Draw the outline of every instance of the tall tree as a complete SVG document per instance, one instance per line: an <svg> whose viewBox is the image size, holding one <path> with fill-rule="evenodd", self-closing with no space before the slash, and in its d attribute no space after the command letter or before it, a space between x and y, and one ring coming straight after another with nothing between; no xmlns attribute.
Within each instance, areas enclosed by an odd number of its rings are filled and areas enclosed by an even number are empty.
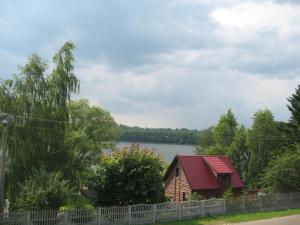
<svg viewBox="0 0 300 225"><path fill-rule="evenodd" d="M300 85L298 85L298 86L296 89L294 94L292 94L292 96L288 98L289 105L287 105L288 108L291 113L291 116L289 124L289 128L286 133L287 133L290 138L289 139L289 143L291 144L297 142L295 143L300 143Z"/></svg>
<svg viewBox="0 0 300 225"><path fill-rule="evenodd" d="M239 173L243 178L245 178L247 170L248 161L249 157L247 142L247 130L244 125L242 125L237 129L232 143L228 154Z"/></svg>
<svg viewBox="0 0 300 225"><path fill-rule="evenodd" d="M215 144L214 129L213 125L212 127L206 128L208 129L201 130L198 139L197 144L198 144L196 149L196 153L200 155L203 154L205 154L208 150L210 148Z"/></svg>
<svg viewBox="0 0 300 225"><path fill-rule="evenodd" d="M261 179L261 175L268 164L269 161L276 156L278 149L276 144L277 142L277 137L278 133L276 129L276 124L273 115L271 111L267 109L261 110L255 113L252 126L249 132L248 141L248 145L250 153L249 168L248 175L248 179L252 185L258 185Z"/></svg>
<svg viewBox="0 0 300 225"><path fill-rule="evenodd" d="M215 128L215 138L216 142L222 146L229 147L232 142L234 138L235 133L238 125L237 121L231 109L229 109L226 114L221 116L218 123Z"/></svg>
<svg viewBox="0 0 300 225"><path fill-rule="evenodd" d="M291 116L291 123L298 126L300 125L300 85L297 87L294 94L292 94L292 96L288 98L289 105L287 106L292 115Z"/></svg>
<svg viewBox="0 0 300 225"><path fill-rule="evenodd" d="M11 125L9 143L8 185L9 189L10 199L14 205L16 198L19 194L20 188L32 174L34 169L43 169L46 171L60 171L67 175L67 167L70 156L65 146L64 140L68 116L68 111L67 106L70 100L71 94L77 92L79 87L79 83L74 73L73 63L74 59L72 53L74 45L67 41L54 57L54 68L50 75L46 74L49 68L47 63L42 58L35 54L30 57L26 65L19 67L20 71L13 79L2 82L0 93L1 111L12 114L14 118Z"/></svg>
<svg viewBox="0 0 300 225"><path fill-rule="evenodd" d="M205 153L209 155L228 155L230 150L230 147L234 139L238 124L236 119L231 109L229 109L226 114L222 115L219 120L218 124L215 126L214 133L214 140L215 144L208 148Z"/></svg>
<svg viewBox="0 0 300 225"><path fill-rule="evenodd" d="M100 158L103 149L112 149L115 145L115 140L119 138L120 131L118 126L110 114L110 113L96 106L90 106L87 100L82 99L78 101L72 101L68 108L69 116L69 124L66 131L66 145L70 152L71 157L69 162L71 167L70 173L72 180L77 181L84 182L85 176L85 171L89 170L90 167L97 164Z"/></svg>

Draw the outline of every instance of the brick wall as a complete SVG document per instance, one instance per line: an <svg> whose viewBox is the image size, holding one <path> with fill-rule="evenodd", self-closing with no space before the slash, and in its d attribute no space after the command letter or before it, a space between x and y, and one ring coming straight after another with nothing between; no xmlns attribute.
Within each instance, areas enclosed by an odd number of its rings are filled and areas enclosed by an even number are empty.
<svg viewBox="0 0 300 225"><path fill-rule="evenodd" d="M191 189L183 170L179 162L177 162L173 167L168 177L165 181L165 195L169 197L171 201L177 202L182 201L183 201L184 196L184 192L185 194L185 198L188 199L191 194ZM179 176L176 176L176 168L179 168L180 174L179 172Z"/></svg>

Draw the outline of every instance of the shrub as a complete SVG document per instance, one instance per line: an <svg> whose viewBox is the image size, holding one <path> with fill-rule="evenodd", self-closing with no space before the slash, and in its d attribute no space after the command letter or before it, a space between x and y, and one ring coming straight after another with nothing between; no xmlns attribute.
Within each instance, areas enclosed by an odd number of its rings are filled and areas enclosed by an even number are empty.
<svg viewBox="0 0 300 225"><path fill-rule="evenodd" d="M104 156L96 172L91 177L89 183L89 189L94 192L96 197L94 200L96 205L122 205L142 203L157 203L165 200L164 196L163 179L164 170L163 161L159 155L154 152L147 149L140 149L138 145L132 145L121 150L116 150L110 155Z"/></svg>
<svg viewBox="0 0 300 225"><path fill-rule="evenodd" d="M58 210L60 206L67 202L68 197L73 190L70 186L68 181L64 180L60 172L53 172L49 173L44 170L35 170L33 175L28 178L25 183L21 188L20 193L17 198L15 204L15 208L19 210L42 209L49 209Z"/></svg>

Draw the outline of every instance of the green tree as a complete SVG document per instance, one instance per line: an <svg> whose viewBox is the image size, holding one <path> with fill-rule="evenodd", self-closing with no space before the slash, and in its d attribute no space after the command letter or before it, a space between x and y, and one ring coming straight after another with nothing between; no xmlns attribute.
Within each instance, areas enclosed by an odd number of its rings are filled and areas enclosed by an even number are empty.
<svg viewBox="0 0 300 225"><path fill-rule="evenodd" d="M26 182L22 186L19 194L16 200L15 208L19 210L44 209L52 209L59 210L60 206L67 202L69 196L72 191L71 187L68 181L64 180L62 174L58 172L48 172L42 169L43 170L35 170L32 175L27 178Z"/></svg>
<svg viewBox="0 0 300 225"><path fill-rule="evenodd" d="M218 123L215 128L215 137L216 143L220 144L221 146L228 147L230 146L234 138L234 137L238 124L234 115L231 109L229 109L226 114L221 116Z"/></svg>
<svg viewBox="0 0 300 225"><path fill-rule="evenodd" d="M211 131L206 132L206 139L211 141L213 140L214 145L212 145L208 148L207 149L206 147L205 154L210 155L229 155L230 149L230 147L234 139L238 124L234 115L230 108L226 114L222 115L219 120L218 124L215 127L213 134L214 134L214 138L208 137L211 135Z"/></svg>
<svg viewBox="0 0 300 225"><path fill-rule="evenodd" d="M242 125L236 130L236 135L235 133L234 138L229 150L228 155L231 159L235 167L243 178L245 178L247 170L249 155L247 143L247 131L244 125Z"/></svg>
<svg viewBox="0 0 300 225"><path fill-rule="evenodd" d="M300 143L300 137L299 139L300 133L300 85L297 87L294 94L292 94L292 96L288 98L289 105L287 105L288 108L291 113L291 116L289 124L289 129L287 130L286 128L286 132L289 137L290 137L288 141L289 144L298 143Z"/></svg>
<svg viewBox="0 0 300 225"><path fill-rule="evenodd" d="M120 150L116 150L110 155L103 157L95 174L91 175L89 187L95 194L95 205L122 205L142 203L155 203L163 201L164 199L163 177L164 173L163 162L159 155L147 149L140 149L138 145L131 145L130 147Z"/></svg>
<svg viewBox="0 0 300 225"><path fill-rule="evenodd" d="M267 109L261 110L255 113L252 126L249 132L247 144L249 148L250 155L248 175L247 178L253 186L259 185L261 178L261 176L269 161L276 156L278 152L277 139L278 131L277 133L276 124L273 115L271 111Z"/></svg>
<svg viewBox="0 0 300 225"><path fill-rule="evenodd" d="M73 180L84 182L85 174L86 170L97 163L99 160L103 149L112 149L115 145L115 140L118 139L120 131L118 126L108 111L106 111L96 106L90 106L87 100L82 100L76 101L72 101L68 108L69 116L69 123L66 132L66 145L70 152L71 157L69 162L71 170L70 173L72 176Z"/></svg>
<svg viewBox="0 0 300 225"><path fill-rule="evenodd" d="M203 154L205 154L208 150L210 148L215 145L214 128L213 126L206 129L202 130L201 129L198 139L198 144L196 149L196 153L200 155Z"/></svg>
<svg viewBox="0 0 300 225"><path fill-rule="evenodd" d="M73 63L74 59L72 53L74 46L71 42L66 42L54 57L53 71L47 74L49 67L45 60L35 54L30 57L26 65L19 67L19 73L10 80L3 81L0 88L0 111L13 115L13 119L9 131L8 173L8 190L13 207L15 201L27 179L32 175L32 171L42 169L51 172L60 171L65 175L69 174L67 166L70 159L70 155L65 145L65 135L68 116L68 110L67 106L70 100L71 94L77 92L79 87L79 83L74 73Z"/></svg>
<svg viewBox="0 0 300 225"><path fill-rule="evenodd" d="M295 192L300 191L300 172L299 174L300 168L300 145L296 145L291 151L287 152L280 156L270 162L267 168L263 178L263 182L265 186L275 192Z"/></svg>
<svg viewBox="0 0 300 225"><path fill-rule="evenodd" d="M287 106L292 115L291 116L291 123L298 126L300 125L300 85L297 87L294 94L292 94L292 96L288 98L289 105Z"/></svg>

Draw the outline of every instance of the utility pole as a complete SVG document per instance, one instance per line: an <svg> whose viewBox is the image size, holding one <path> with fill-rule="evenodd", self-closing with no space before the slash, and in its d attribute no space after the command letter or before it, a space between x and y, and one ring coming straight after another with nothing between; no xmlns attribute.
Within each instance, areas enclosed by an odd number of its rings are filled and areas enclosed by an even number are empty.
<svg viewBox="0 0 300 225"><path fill-rule="evenodd" d="M5 181L6 163L7 143L8 136L9 120L9 115L7 114L0 113L0 121L3 127L2 132L1 150L0 172L0 214L4 212L5 198L5 190L4 192L5 186Z"/></svg>

